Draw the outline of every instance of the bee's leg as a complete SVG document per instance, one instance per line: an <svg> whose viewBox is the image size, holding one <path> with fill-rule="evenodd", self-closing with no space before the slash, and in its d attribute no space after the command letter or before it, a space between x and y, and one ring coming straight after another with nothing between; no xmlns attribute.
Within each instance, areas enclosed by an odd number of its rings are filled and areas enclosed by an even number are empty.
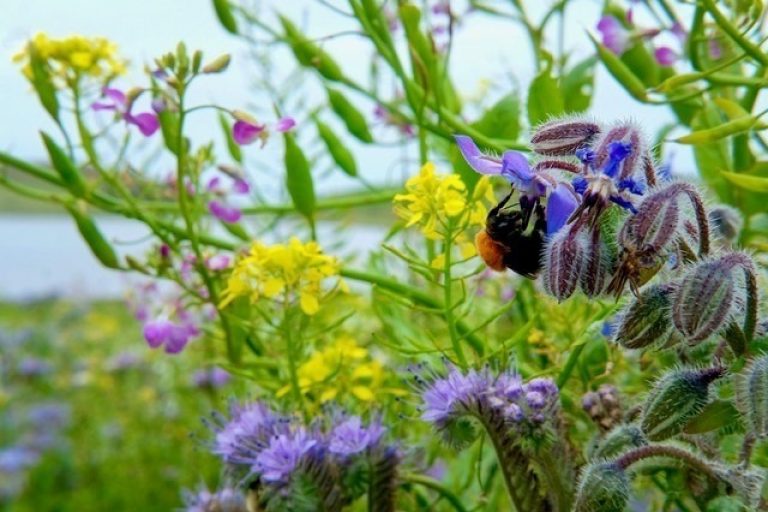
<svg viewBox="0 0 768 512"><path fill-rule="evenodd" d="M508 194L493 208L488 213L489 216L498 214L498 213L508 202L511 198L514 192L514 188L512 188Z"/></svg>

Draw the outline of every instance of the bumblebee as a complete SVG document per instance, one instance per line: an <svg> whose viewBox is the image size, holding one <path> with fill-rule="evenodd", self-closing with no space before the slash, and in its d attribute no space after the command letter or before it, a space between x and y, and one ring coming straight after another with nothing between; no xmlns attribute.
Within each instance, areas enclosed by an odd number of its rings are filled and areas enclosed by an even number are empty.
<svg viewBox="0 0 768 512"><path fill-rule="evenodd" d="M476 235L475 242L478 253L490 268L498 272L508 269L527 278L534 279L543 265L542 256L546 238L546 223L544 207L539 204L524 204L519 210L504 209L512 195L511 191L499 204L490 210L487 216L485 229ZM534 227L528 229L532 220Z"/></svg>

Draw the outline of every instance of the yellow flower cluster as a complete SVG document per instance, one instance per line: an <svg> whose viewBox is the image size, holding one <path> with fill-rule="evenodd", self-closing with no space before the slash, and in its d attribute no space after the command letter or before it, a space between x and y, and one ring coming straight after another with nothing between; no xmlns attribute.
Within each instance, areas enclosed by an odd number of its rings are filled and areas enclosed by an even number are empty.
<svg viewBox="0 0 768 512"><path fill-rule="evenodd" d="M297 371L299 386L303 394L311 394L321 403L340 398L348 393L361 401L371 402L380 390L384 379L384 371L382 363L370 358L367 349L359 346L351 336L343 335L323 350L314 353ZM290 386L285 386L278 391L278 397L287 394L290 390Z"/></svg>
<svg viewBox="0 0 768 512"><path fill-rule="evenodd" d="M85 75L106 80L126 72L126 62L117 55L117 45L106 38L98 37L90 38L78 35L71 36L60 39L53 39L42 33L38 33L29 40L23 49L12 58L14 62L22 64L22 71L28 79L32 78L31 60L33 55L37 56L40 60L46 63L52 75L66 82L73 78Z"/></svg>
<svg viewBox="0 0 768 512"><path fill-rule="evenodd" d="M424 236L432 240L443 240L448 232L452 232L452 241L458 245L464 258L468 258L474 255L474 245L462 234L463 230L475 226L484 226L487 213L487 202L494 202L494 196L490 181L487 177L480 178L471 195L458 174L437 174L434 163L428 162L421 169L418 175L412 177L405 183L406 193L396 195L394 199L395 213L406 221L406 227L419 225ZM443 268L445 254L437 256L431 265L437 268Z"/></svg>
<svg viewBox="0 0 768 512"><path fill-rule="evenodd" d="M308 315L314 315L319 309L321 300L325 295L322 285L326 279L339 276L340 264L335 257L323 254L319 245L315 242L302 243L298 238L294 237L286 244L266 245L260 242L255 242L248 253L237 261L229 277L227 286L224 291L221 305L224 307L237 297L248 296L253 303L262 298L273 299L279 296L287 297L291 300L298 295L301 310ZM343 286L342 282L337 278L335 286Z"/></svg>

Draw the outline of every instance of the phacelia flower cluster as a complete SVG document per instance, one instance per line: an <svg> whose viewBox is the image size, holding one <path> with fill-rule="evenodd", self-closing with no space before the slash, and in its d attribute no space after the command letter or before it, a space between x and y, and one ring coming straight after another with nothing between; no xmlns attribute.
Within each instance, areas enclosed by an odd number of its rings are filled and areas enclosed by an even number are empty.
<svg viewBox="0 0 768 512"><path fill-rule="evenodd" d="M365 425L360 417L334 414L326 418L318 418L310 425L304 425L295 418L278 414L263 403L232 404L228 418L217 415L212 423L215 435L211 450L225 461L234 473L242 476L243 481L257 486L260 505L280 503L289 510L292 502L316 503L318 509L338 510L360 496L364 489L383 485L385 481L394 479L399 458L398 450L384 441L385 429L377 419ZM342 485L357 481L367 485ZM390 473L386 475L376 473L385 470Z"/></svg>
<svg viewBox="0 0 768 512"><path fill-rule="evenodd" d="M286 298L291 301L297 301L302 311L308 315L314 315L319 311L321 302L336 290L344 286L339 277L340 264L335 257L324 254L316 242L302 243L298 238L294 237L286 244L267 245L257 241L251 247L249 252L237 260L228 279L226 288L223 293L222 308L239 297L246 297L253 303L263 298L268 299Z"/></svg>

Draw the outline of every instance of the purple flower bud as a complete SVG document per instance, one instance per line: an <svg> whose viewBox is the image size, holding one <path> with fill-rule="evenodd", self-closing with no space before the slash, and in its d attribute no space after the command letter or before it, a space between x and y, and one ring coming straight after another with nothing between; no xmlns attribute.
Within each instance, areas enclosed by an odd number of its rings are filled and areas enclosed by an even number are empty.
<svg viewBox="0 0 768 512"><path fill-rule="evenodd" d="M588 243L586 235L579 224L572 224L569 228L559 230L551 239L546 249L543 277L543 283L547 292L561 301L571 296L576 289L586 265L586 255Z"/></svg>
<svg viewBox="0 0 768 512"><path fill-rule="evenodd" d="M153 98L151 102L151 107L154 112L158 114L164 112L167 108L167 104L165 99L159 97L157 98Z"/></svg>
<svg viewBox="0 0 768 512"><path fill-rule="evenodd" d="M143 135L148 137L154 134L160 127L158 118L155 114L146 112L134 115L128 112L125 112L124 117L127 123L135 125Z"/></svg>
<svg viewBox="0 0 768 512"><path fill-rule="evenodd" d="M223 254L217 254L207 259L206 263L207 267L211 270L218 271L223 270L229 267L231 262L229 255Z"/></svg>
<svg viewBox="0 0 768 512"><path fill-rule="evenodd" d="M670 48L666 46L662 46L655 49L654 54L655 59L660 66L665 67L670 67L674 65L678 57L676 53Z"/></svg>
<svg viewBox="0 0 768 512"><path fill-rule="evenodd" d="M292 130L296 126L296 122L291 116L287 116L278 120L275 127L276 131L283 133Z"/></svg>
<svg viewBox="0 0 768 512"><path fill-rule="evenodd" d="M597 123L574 117L568 117L549 121L538 127L531 138L531 147L534 152L544 155L557 156L573 155L576 150L588 144L594 136L600 132L600 127Z"/></svg>
<svg viewBox="0 0 768 512"><path fill-rule="evenodd" d="M618 19L612 16L606 15L601 18L597 25L597 30L601 33L602 39L602 44L614 53L620 55L625 51L629 43L630 39L629 33Z"/></svg>
<svg viewBox="0 0 768 512"><path fill-rule="evenodd" d="M525 396L528 407L535 409L539 409L543 408L546 403L545 398L543 394L537 391L528 391Z"/></svg>

